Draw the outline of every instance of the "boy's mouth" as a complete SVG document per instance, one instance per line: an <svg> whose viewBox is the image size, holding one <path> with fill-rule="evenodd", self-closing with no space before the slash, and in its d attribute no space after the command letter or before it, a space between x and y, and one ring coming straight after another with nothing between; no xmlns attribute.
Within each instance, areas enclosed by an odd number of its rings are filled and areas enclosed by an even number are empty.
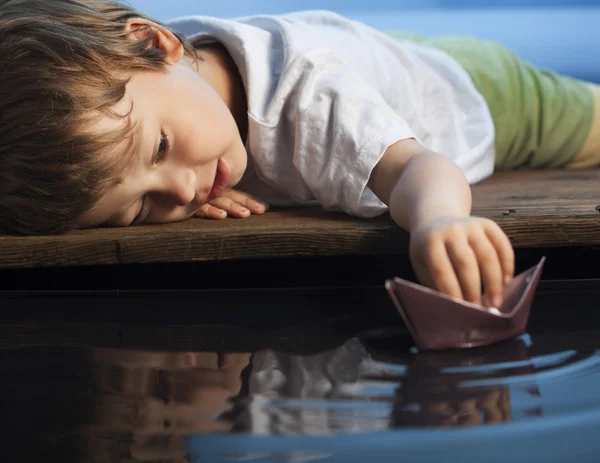
<svg viewBox="0 0 600 463"><path fill-rule="evenodd" d="M207 202L212 199L221 195L226 188L228 184L230 176L230 171L228 166L219 158L218 162L214 182L212 188L207 198Z"/></svg>

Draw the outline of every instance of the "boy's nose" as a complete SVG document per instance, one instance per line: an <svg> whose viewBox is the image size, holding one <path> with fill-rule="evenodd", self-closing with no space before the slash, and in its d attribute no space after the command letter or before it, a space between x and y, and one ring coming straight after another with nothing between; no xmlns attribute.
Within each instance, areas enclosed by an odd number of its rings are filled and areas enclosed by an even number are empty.
<svg viewBox="0 0 600 463"><path fill-rule="evenodd" d="M169 173L166 179L165 186L163 193L168 196L168 200L179 206L184 206L192 202L196 194L196 175L193 169L183 169L176 169Z"/></svg>

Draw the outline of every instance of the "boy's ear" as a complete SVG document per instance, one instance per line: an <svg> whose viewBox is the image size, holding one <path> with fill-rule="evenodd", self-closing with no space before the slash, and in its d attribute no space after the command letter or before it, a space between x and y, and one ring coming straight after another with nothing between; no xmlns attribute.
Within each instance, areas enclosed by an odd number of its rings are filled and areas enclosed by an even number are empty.
<svg viewBox="0 0 600 463"><path fill-rule="evenodd" d="M184 55L184 48L182 43L172 31L150 20L142 18L131 18L125 26L125 30L129 39L134 40L142 40L146 39L153 34L153 39L148 46L163 50L166 64L174 64L180 60Z"/></svg>

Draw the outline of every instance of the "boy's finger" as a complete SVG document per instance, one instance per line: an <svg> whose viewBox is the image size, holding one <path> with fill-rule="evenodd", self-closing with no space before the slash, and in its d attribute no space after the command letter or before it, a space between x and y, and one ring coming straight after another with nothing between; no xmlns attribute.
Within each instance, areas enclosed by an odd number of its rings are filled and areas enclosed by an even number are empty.
<svg viewBox="0 0 600 463"><path fill-rule="evenodd" d="M485 292L487 303L495 307L499 307L502 302L503 272L495 247L490 242L484 233L478 233L470 239L470 244L477 258L481 272L483 282L485 286Z"/></svg>
<svg viewBox="0 0 600 463"><path fill-rule="evenodd" d="M451 261L447 253L446 247L442 241L437 241L431 245L427 251L426 259L426 266L431 280L435 288L439 291L452 297L463 298L461 287L456 275Z"/></svg>
<svg viewBox="0 0 600 463"><path fill-rule="evenodd" d="M481 281L479 264L476 255L469 244L466 237L460 239L454 239L449 241L446 246L449 256L461 286L462 290L462 297L467 301L478 304L481 300Z"/></svg>
<svg viewBox="0 0 600 463"><path fill-rule="evenodd" d="M218 219L223 219L227 217L227 212L208 203L201 206L201 208L197 210L194 214L195 217L203 218Z"/></svg>
<svg viewBox="0 0 600 463"><path fill-rule="evenodd" d="M250 215L251 211L247 208L228 197L224 196L220 196L210 201L210 205L217 207L227 212L231 216L240 218L244 218Z"/></svg>
<svg viewBox="0 0 600 463"><path fill-rule="evenodd" d="M488 226L484 228L486 235L496 250L502 270L505 283L511 280L514 276L515 260L514 249L509 239L501 228L494 222L490 222Z"/></svg>
<svg viewBox="0 0 600 463"><path fill-rule="evenodd" d="M231 189L223 193L223 196L227 197L242 206L246 207L251 211L256 214L261 214L265 212L268 208L267 204L246 193Z"/></svg>

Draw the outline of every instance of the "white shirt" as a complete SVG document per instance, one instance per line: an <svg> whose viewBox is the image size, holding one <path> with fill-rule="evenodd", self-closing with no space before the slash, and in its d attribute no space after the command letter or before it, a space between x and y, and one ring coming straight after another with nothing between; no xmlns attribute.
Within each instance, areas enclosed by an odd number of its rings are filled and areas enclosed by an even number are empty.
<svg viewBox="0 0 600 463"><path fill-rule="evenodd" d="M492 173L494 166L494 126L486 103L463 68L447 54L434 48L395 39L366 25L327 11L307 11L275 16L267 15L228 19L199 16L178 18L168 25L193 40L216 39L227 48L239 70L247 92L249 125L247 147L250 159L248 170L238 188L275 205L321 204L324 209L342 211L359 217L372 217L387 212L387 207L366 187L371 172L389 146L402 139L415 138L429 148L449 157L461 168L470 183L478 182Z"/></svg>

